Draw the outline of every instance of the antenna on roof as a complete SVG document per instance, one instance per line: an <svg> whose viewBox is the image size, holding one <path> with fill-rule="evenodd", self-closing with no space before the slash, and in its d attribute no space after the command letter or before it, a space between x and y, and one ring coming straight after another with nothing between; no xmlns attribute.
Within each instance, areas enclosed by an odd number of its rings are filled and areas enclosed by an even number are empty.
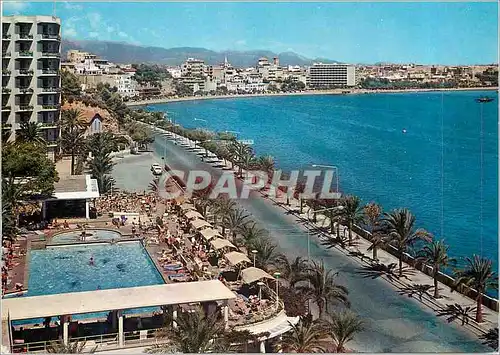
<svg viewBox="0 0 500 355"><path fill-rule="evenodd" d="M53 12L52 16L55 20L56 14L56 0L54 0L53 5Z"/></svg>

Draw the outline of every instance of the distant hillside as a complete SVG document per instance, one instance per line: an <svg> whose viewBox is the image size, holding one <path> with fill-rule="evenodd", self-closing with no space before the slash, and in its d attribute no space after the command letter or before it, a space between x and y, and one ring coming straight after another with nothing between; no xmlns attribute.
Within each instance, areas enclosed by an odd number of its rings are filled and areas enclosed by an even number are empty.
<svg viewBox="0 0 500 355"><path fill-rule="evenodd" d="M338 63L337 61L325 59L311 59L292 52L275 53L270 51L263 50L241 51L230 51L218 52L202 48L184 47L174 48L146 47L134 45L126 43L98 41L68 40L62 39L62 51L65 58L66 52L71 49L77 49L93 53L112 62L119 63L152 63L172 65L179 65L190 57L204 60L208 64L215 65L223 62L226 55L229 62L236 67L242 67L255 66L259 58L264 56L270 59L274 57L279 57L280 65L310 65L314 62L320 61L326 63Z"/></svg>

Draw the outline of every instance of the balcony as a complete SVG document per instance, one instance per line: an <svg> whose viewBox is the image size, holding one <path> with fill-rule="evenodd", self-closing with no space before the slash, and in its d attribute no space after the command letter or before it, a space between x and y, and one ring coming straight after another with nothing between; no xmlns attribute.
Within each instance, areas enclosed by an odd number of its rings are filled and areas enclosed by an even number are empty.
<svg viewBox="0 0 500 355"><path fill-rule="evenodd" d="M7 33L3 33L2 36L2 40L9 40L11 39L11 35Z"/></svg>
<svg viewBox="0 0 500 355"><path fill-rule="evenodd" d="M42 52L42 57L51 57L60 58L60 53L56 52L52 52L46 51L48 52Z"/></svg>
<svg viewBox="0 0 500 355"><path fill-rule="evenodd" d="M2 123L2 130L10 130L12 128L12 124Z"/></svg>
<svg viewBox="0 0 500 355"><path fill-rule="evenodd" d="M60 107L60 105L56 104L46 104L42 103L41 106L42 110L58 110Z"/></svg>
<svg viewBox="0 0 500 355"><path fill-rule="evenodd" d="M2 94L9 94L11 93L11 89L7 88L2 88Z"/></svg>
<svg viewBox="0 0 500 355"><path fill-rule="evenodd" d="M60 88L56 87L43 87L42 89L41 87L41 92L44 93L58 93L60 92Z"/></svg>
<svg viewBox="0 0 500 355"><path fill-rule="evenodd" d="M2 106L2 112L7 112L11 111L11 106L9 105L4 105L6 106Z"/></svg>
<svg viewBox="0 0 500 355"><path fill-rule="evenodd" d="M7 69L2 69L2 76L7 76L11 75L11 71Z"/></svg>
<svg viewBox="0 0 500 355"><path fill-rule="evenodd" d="M42 129L53 129L58 128L58 123L56 122L39 122L41 130Z"/></svg>
<svg viewBox="0 0 500 355"><path fill-rule="evenodd" d="M61 41L61 36L57 34L54 34L42 33L41 38L42 40L53 41Z"/></svg>
<svg viewBox="0 0 500 355"><path fill-rule="evenodd" d="M25 40L29 41L33 40L33 35L32 35L28 33L21 33L17 36L19 36L18 41Z"/></svg>
<svg viewBox="0 0 500 355"><path fill-rule="evenodd" d="M22 57L33 57L33 52L31 51L19 51L19 56Z"/></svg>
<svg viewBox="0 0 500 355"><path fill-rule="evenodd" d="M35 91L31 88L26 86L27 87L22 87L18 88L20 94L33 94L34 92Z"/></svg>
<svg viewBox="0 0 500 355"><path fill-rule="evenodd" d="M47 141L47 145L45 146L50 147L56 147L58 146L58 142L56 141Z"/></svg>
<svg viewBox="0 0 500 355"><path fill-rule="evenodd" d="M60 73L59 69L56 69L47 68L39 70L39 75L51 75L56 76L60 74Z"/></svg>
<svg viewBox="0 0 500 355"><path fill-rule="evenodd" d="M30 105L20 105L18 109L15 111L21 111L25 112L28 111L32 111L34 108L34 106Z"/></svg>
<svg viewBox="0 0 500 355"><path fill-rule="evenodd" d="M10 58L11 56L11 52L9 51L2 51L2 58Z"/></svg>
<svg viewBox="0 0 500 355"><path fill-rule="evenodd" d="M34 71L29 69L20 69L19 68L18 75L23 76L32 76L34 75Z"/></svg>

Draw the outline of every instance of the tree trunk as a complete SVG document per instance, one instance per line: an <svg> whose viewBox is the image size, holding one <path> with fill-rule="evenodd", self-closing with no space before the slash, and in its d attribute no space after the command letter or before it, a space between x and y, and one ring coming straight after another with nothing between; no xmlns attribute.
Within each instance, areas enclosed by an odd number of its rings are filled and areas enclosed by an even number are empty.
<svg viewBox="0 0 500 355"><path fill-rule="evenodd" d="M476 308L477 308L476 313L476 321L477 323L481 323L483 322L482 305L482 290L478 289L477 303Z"/></svg>
<svg viewBox="0 0 500 355"><path fill-rule="evenodd" d="M332 216L330 216L330 234L334 234L334 221Z"/></svg>
<svg viewBox="0 0 500 355"><path fill-rule="evenodd" d="M353 223L349 222L348 229L349 236L349 240L348 244L351 245L352 245L352 224Z"/></svg>
<svg viewBox="0 0 500 355"><path fill-rule="evenodd" d="M319 302L317 302L319 313L319 319L321 319L323 315L324 310L323 309L323 302L321 301Z"/></svg>
<svg viewBox="0 0 500 355"><path fill-rule="evenodd" d="M298 214L302 214L303 212L303 200L304 199L300 198L300 213Z"/></svg>
<svg viewBox="0 0 500 355"><path fill-rule="evenodd" d="M399 277L402 277L402 252L400 252L399 255Z"/></svg>
<svg viewBox="0 0 500 355"><path fill-rule="evenodd" d="M75 159L75 155L73 151L71 154L71 175L74 175L74 171Z"/></svg>
<svg viewBox="0 0 500 355"><path fill-rule="evenodd" d="M439 273L439 268L440 267L436 266L434 272L433 279L434 277L434 298L437 299L439 298L439 294L438 283L437 277Z"/></svg>
<svg viewBox="0 0 500 355"><path fill-rule="evenodd" d="M340 238L340 224L341 223L337 222L337 238Z"/></svg>
<svg viewBox="0 0 500 355"><path fill-rule="evenodd" d="M374 246L373 249L373 258L374 260L378 260L377 251L377 247Z"/></svg>
<svg viewBox="0 0 500 355"><path fill-rule="evenodd" d="M288 207L290 204L290 202L288 194L287 195L286 203Z"/></svg>

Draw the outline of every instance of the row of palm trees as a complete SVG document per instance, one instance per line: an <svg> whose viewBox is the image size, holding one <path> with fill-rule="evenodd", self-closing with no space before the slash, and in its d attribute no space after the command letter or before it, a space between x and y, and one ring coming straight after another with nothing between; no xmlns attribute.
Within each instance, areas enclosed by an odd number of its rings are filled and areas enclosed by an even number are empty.
<svg viewBox="0 0 500 355"><path fill-rule="evenodd" d="M330 232L334 235L334 225L337 225L336 238L329 238L323 241L325 246L332 247L338 243L345 245L345 240L340 236L339 225L347 226L348 234L347 244L352 246L353 228L361 225L367 229L374 261L378 261L377 252L380 248L393 248L398 256L399 270L399 277L403 276L403 260L406 254L412 254L415 258L415 266L425 264L432 269L431 274L434 280L434 298L440 298L438 277L441 271L449 266L456 266L456 260L447 255L449 248L443 240L433 240L433 236L424 229L416 228L414 215L407 209L395 209L389 212L383 212L381 206L373 202L363 205L359 197L355 196L345 196L339 201L311 199L306 202L315 210L326 207L343 206L338 209L329 209L324 212L330 221ZM199 137L204 135L208 137L221 136L210 132L197 130L188 130L178 126L166 126L167 129L191 139L201 140L201 145L212 151L219 157L238 165L240 177L242 169L258 169L268 171L270 176L274 169L274 160L270 157L255 160L253 152L250 147L236 141L233 136L223 133L225 139L214 139ZM476 301L477 303L475 321L483 322L482 303L483 294L487 289L498 289L497 278L490 260L476 255L465 258L465 265L460 269L454 268L455 281L451 290L461 289L463 293L471 288L477 291ZM231 220L241 224L242 212L240 211L229 217L222 215L220 220ZM295 189L295 194L301 201L300 215L303 209L303 200L301 194L304 189L304 184L298 184ZM263 164L259 166L257 162L265 160L270 164ZM316 221L316 213L313 211L313 221Z"/></svg>

